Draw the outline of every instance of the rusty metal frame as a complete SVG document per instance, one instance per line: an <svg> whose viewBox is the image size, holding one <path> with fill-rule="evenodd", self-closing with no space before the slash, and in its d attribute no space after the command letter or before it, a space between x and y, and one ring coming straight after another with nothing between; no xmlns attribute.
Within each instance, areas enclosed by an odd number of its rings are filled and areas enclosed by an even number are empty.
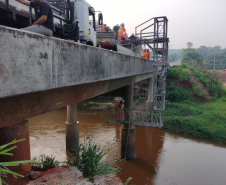
<svg viewBox="0 0 226 185"><path fill-rule="evenodd" d="M166 64L168 60L168 41L169 43L168 34L168 21L167 17L163 16L165 17L155 17L139 25L135 28L135 31L136 35L140 37L144 44L146 45L152 50L153 54L153 62L159 62L164 63Z"/></svg>
<svg viewBox="0 0 226 185"><path fill-rule="evenodd" d="M135 109L126 109L112 108L108 108L107 111L107 118L106 122L108 123L119 124L123 124L140 126L155 127L161 128L163 124L163 111L161 110Z"/></svg>

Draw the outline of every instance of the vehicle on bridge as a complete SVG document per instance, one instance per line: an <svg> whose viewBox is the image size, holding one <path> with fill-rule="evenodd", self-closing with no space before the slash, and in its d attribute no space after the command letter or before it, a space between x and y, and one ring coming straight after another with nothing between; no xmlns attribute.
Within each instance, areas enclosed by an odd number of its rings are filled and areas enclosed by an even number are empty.
<svg viewBox="0 0 226 185"><path fill-rule="evenodd" d="M88 45L95 46L97 45L96 32L96 27L95 10L87 1L83 0L69 1L71 0L46 0L51 6L53 11L54 19L54 27L53 36L68 39L77 41L80 40L80 42ZM16 28L18 29L30 26L34 22L35 18L34 10L32 8L22 4L15 0L0 0L0 25ZM102 25L103 21L103 17L102 13L98 13L98 24Z"/></svg>

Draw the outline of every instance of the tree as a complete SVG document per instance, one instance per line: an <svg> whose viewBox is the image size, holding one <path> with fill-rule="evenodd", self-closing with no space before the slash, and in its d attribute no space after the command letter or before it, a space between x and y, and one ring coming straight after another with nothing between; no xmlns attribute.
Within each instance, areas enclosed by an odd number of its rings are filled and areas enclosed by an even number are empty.
<svg viewBox="0 0 226 185"><path fill-rule="evenodd" d="M193 47L193 43L192 42L188 42L187 45L188 48L192 48Z"/></svg>
<svg viewBox="0 0 226 185"><path fill-rule="evenodd" d="M197 48L197 52L199 53L206 59L209 54L210 54L211 50L211 48L209 47L203 46L199 46L201 47Z"/></svg>
<svg viewBox="0 0 226 185"><path fill-rule="evenodd" d="M223 52L217 53L215 55L215 62L216 60L215 65L216 63L215 69L218 70L222 70L226 69L226 50L221 51ZM206 60L205 60L204 64L207 70L208 69L212 70L213 69L214 57L214 53L212 53L208 55Z"/></svg>
<svg viewBox="0 0 226 185"><path fill-rule="evenodd" d="M191 61L195 61L200 65L202 65L204 60L202 55L198 53L195 49L185 49L184 52L184 54L182 58L182 63L190 63Z"/></svg>
<svg viewBox="0 0 226 185"><path fill-rule="evenodd" d="M204 59L202 55L198 53L195 49L191 49L190 47L190 49L186 49L184 50L184 54L182 58L182 63L187 63L193 67L199 70L200 71L202 71L204 67L203 63L204 61Z"/></svg>

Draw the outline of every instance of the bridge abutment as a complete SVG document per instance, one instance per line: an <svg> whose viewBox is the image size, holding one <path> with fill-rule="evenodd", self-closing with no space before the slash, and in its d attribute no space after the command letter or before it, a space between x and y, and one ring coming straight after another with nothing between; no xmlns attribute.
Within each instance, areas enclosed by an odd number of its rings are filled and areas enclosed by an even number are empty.
<svg viewBox="0 0 226 185"><path fill-rule="evenodd" d="M67 108L67 122L65 123L66 137L66 150L69 150L74 149L78 146L79 142L79 122L77 120L77 105L75 104L71 105L68 105Z"/></svg>
<svg viewBox="0 0 226 185"><path fill-rule="evenodd" d="M123 89L123 97L125 101L124 106L124 124L122 125L121 144L121 158L129 160L135 158L135 149L136 133L136 129L130 121L129 112L129 111L132 107L133 93L133 85L128 85L130 86L125 86Z"/></svg>
<svg viewBox="0 0 226 185"><path fill-rule="evenodd" d="M17 146L17 148L9 152L14 154L12 155L14 156L0 155L0 160L1 162L14 161L20 161L29 160L31 159L30 152L30 148L29 129L29 124L27 120L26 120L17 124L7 127L0 128L0 146L11 142L12 141L16 139L18 140L22 139L26 139L11 146ZM18 168L18 170L31 171L31 163L23 165L21 164Z"/></svg>

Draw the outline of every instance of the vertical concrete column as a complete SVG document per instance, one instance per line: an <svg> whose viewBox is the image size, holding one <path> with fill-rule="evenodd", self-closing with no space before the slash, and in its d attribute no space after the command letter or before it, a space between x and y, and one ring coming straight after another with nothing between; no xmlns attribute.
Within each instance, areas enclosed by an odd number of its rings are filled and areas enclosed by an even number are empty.
<svg viewBox="0 0 226 185"><path fill-rule="evenodd" d="M29 125L27 120L26 120L12 126L0 128L0 145L3 145L8 143L16 139L18 140L21 139L25 139L25 141L22 141L15 144L16 145L13 145L18 147L10 152L11 153L13 153L13 156L10 156L0 155L0 162L14 161L18 161L31 160L30 151L29 129ZM31 163L24 165L21 164L18 168L18 171L24 170L25 171L31 171Z"/></svg>
<svg viewBox="0 0 226 185"><path fill-rule="evenodd" d="M79 122L77 122L77 105L75 104L71 105L68 105L67 108L67 122L65 123L66 137L66 150L69 150L74 149L78 146L79 142Z"/></svg>
<svg viewBox="0 0 226 185"><path fill-rule="evenodd" d="M135 128L132 123L128 124L129 119L129 115L124 115L125 117L125 122L122 126L121 131L122 129L121 140L121 158L123 159L127 159L127 160L135 158L135 147L136 133ZM124 109L129 110L132 108L133 92L133 85L130 85L123 88L123 97L125 101L124 104ZM126 113L127 112L123 113L126 114Z"/></svg>
<svg viewBox="0 0 226 185"><path fill-rule="evenodd" d="M147 109L151 109L153 105L154 97L154 76L148 79L148 99L146 103L146 107Z"/></svg>

